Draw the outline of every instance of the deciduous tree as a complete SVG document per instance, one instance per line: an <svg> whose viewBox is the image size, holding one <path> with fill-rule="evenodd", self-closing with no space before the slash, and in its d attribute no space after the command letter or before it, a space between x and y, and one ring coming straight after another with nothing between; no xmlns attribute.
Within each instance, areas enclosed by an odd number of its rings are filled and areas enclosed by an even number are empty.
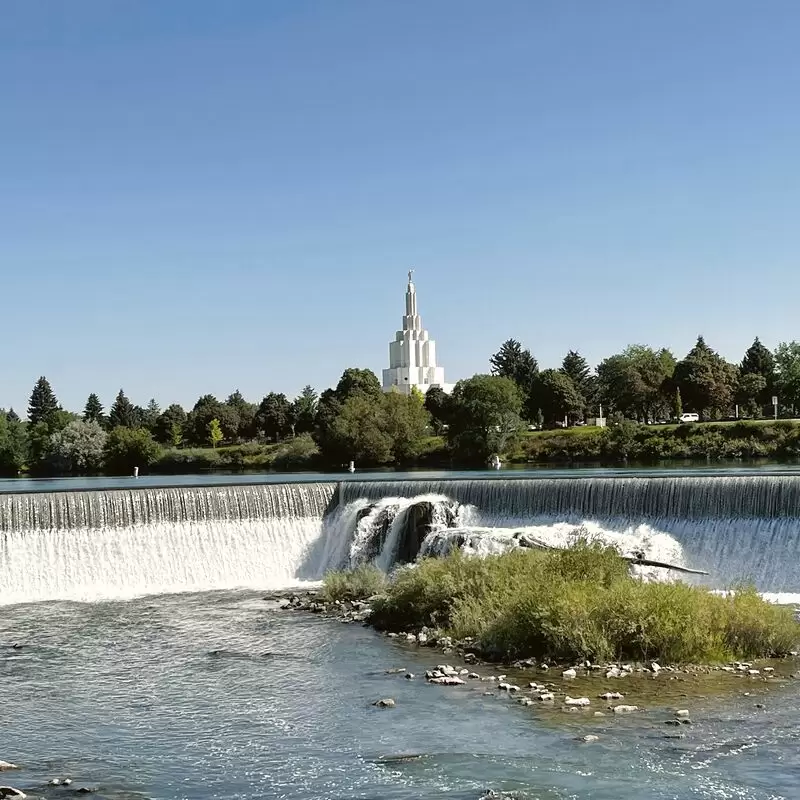
<svg viewBox="0 0 800 800"><path fill-rule="evenodd" d="M448 431L448 442L452 450L465 461L484 462L493 453L503 452L510 438L524 428L520 415L522 404L521 392L516 382L508 377L488 375L476 375L471 378L457 382L451 396L452 408L450 425Z"/></svg>

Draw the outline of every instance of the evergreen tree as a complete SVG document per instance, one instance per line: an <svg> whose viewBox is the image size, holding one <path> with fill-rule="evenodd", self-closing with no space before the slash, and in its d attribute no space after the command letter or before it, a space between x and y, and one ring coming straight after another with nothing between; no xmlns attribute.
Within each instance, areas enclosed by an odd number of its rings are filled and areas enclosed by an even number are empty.
<svg viewBox="0 0 800 800"><path fill-rule="evenodd" d="M95 393L91 393L88 398L83 413L83 420L89 422L96 422L101 425L104 421L104 409L97 394Z"/></svg>
<svg viewBox="0 0 800 800"><path fill-rule="evenodd" d="M523 349L521 344L517 340L509 339L502 344L499 351L490 357L491 373L496 376L509 378L514 381L520 390L524 399L529 398L538 372L538 364L536 360L527 349Z"/></svg>
<svg viewBox="0 0 800 800"><path fill-rule="evenodd" d="M13 423L20 422L20 418L13 408L12 406L6 413L6 417L8 421Z"/></svg>
<svg viewBox="0 0 800 800"><path fill-rule="evenodd" d="M137 428L140 421L137 419L138 415L136 409L125 394L121 388L109 412L109 426L113 429L118 427Z"/></svg>
<svg viewBox="0 0 800 800"><path fill-rule="evenodd" d="M739 395L752 395L748 399L756 405L764 406L770 402L770 398L774 393L776 382L776 361L771 351L762 344L757 336L753 343L746 352L740 366L740 376L753 375L761 376L763 380L763 387L753 396L751 390L759 384L752 379L740 379L741 390Z"/></svg>
<svg viewBox="0 0 800 800"><path fill-rule="evenodd" d="M293 415L295 433L299 434L312 432L314 429L314 425L318 400L315 390L308 384L293 402Z"/></svg>
<svg viewBox="0 0 800 800"><path fill-rule="evenodd" d="M143 409L141 414L143 427L147 428L151 433L155 433L159 418L161 414L160 408L157 402L154 398L151 398L145 409Z"/></svg>
<svg viewBox="0 0 800 800"><path fill-rule="evenodd" d="M676 365L673 378L675 383L680 389L684 405L693 411L711 418L717 418L727 413L732 405L737 382L738 371L735 366L725 361L722 357L706 344L703 337L699 336L695 345L685 358Z"/></svg>
<svg viewBox="0 0 800 800"><path fill-rule="evenodd" d="M59 408L58 400L49 382L43 375L37 381L32 391L29 402L28 413L28 418L31 425L35 425L41 422L47 422Z"/></svg>

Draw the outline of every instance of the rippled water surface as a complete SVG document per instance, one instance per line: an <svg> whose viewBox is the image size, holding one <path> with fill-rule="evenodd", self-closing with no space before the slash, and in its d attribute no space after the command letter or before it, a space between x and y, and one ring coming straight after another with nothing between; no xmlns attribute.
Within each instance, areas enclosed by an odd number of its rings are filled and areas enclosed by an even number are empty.
<svg viewBox="0 0 800 800"><path fill-rule="evenodd" d="M523 798L614 800L626 799L793 800L800 795L800 690L791 682L760 699L765 709L739 691L723 700L691 700L694 722L683 739L666 739L665 713L657 711L625 718L547 713L482 693L487 684L465 688L434 687L385 672L395 666L418 672L437 658L432 652L409 652L364 628L272 610L256 594L206 593L93 604L45 603L4 607L0 621L0 758L23 765L23 772L5 773L2 780L36 795L66 798L65 789L41 789L49 778L67 776L107 797L192 798L414 799L473 800L488 790L518 790ZM397 708L379 711L370 704L383 696L397 699ZM575 736L595 732L600 741L583 745Z"/></svg>

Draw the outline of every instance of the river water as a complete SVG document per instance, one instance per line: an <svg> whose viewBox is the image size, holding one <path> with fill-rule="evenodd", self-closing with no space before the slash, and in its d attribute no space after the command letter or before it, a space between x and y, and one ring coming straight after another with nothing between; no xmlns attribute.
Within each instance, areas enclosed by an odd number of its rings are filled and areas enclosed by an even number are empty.
<svg viewBox="0 0 800 800"><path fill-rule="evenodd" d="M519 797L542 800L685 800L794 800L800 792L800 691L791 681L762 696L735 691L720 699L690 699L693 721L682 739L665 738L665 712L598 718L525 708L497 696L483 697L483 686L444 688L385 672L400 666L418 673L438 657L431 651L411 651L364 628L274 609L256 593L228 591L154 596L131 600L88 603L46 602L5 606L0 617L0 758L21 764L22 772L5 773L2 780L39 797L69 797L65 788L42 788L53 777L69 777L102 797L207 800L214 798L284 798L288 800L419 800L477 800L486 790L519 792ZM395 709L376 709L370 704L383 696L397 699ZM587 745L574 738L590 732L601 737Z"/></svg>

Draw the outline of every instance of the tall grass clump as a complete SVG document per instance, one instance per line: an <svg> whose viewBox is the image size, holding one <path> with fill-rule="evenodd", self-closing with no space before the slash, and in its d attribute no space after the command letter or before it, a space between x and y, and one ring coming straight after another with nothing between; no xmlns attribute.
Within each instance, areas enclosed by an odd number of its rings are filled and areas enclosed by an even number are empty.
<svg viewBox="0 0 800 800"><path fill-rule="evenodd" d="M476 638L486 655L503 660L532 657L563 661L588 658L594 660L660 660L666 663L715 662L733 658L754 658L785 654L800 642L800 629L792 609L767 603L751 588L740 588L725 597L682 583L646 583L630 576L627 563L613 548L581 540L568 549L552 551L521 550L481 559L454 553L443 559L425 559L413 568L399 571L389 582L382 597L373 604L373 624L381 629L410 631L428 626L458 638Z"/></svg>
<svg viewBox="0 0 800 800"><path fill-rule="evenodd" d="M323 581L322 596L327 602L364 600L385 590L387 582L386 574L373 565L365 564L349 570L328 572L324 577Z"/></svg>

